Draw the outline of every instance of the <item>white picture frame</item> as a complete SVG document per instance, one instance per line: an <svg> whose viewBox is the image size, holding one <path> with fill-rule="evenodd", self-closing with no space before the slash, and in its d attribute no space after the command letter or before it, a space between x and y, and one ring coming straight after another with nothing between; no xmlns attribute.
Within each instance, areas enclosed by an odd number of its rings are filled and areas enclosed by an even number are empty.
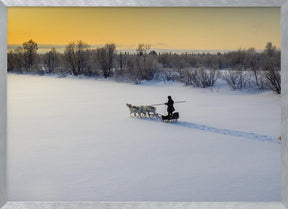
<svg viewBox="0 0 288 209"><path fill-rule="evenodd" d="M143 209L147 208L152 209L174 209L178 208L205 209L283 209L288 208L288 146L287 141L288 119L288 33L288 0L202 0L183 0L179 1L163 0L154 1L152 0L144 0L140 1L136 0L0 0L0 209L37 209L41 208L50 209L71 209L75 208L86 209L124 208ZM282 128L281 134L282 140L282 163L282 202L158 202L66 202L8 202L7 181L7 88L7 7L23 7L29 7L93 7L159 7L277 7L281 8L281 72L282 94L281 92Z"/></svg>

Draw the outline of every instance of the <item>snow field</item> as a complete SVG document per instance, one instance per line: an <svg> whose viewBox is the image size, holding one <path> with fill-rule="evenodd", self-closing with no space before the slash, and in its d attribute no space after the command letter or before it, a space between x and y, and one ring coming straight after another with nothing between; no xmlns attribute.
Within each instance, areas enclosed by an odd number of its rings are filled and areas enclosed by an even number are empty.
<svg viewBox="0 0 288 209"><path fill-rule="evenodd" d="M197 89L174 83L147 82L140 85L136 85L106 80L63 78L8 74L8 143L9 201L20 201L281 201L280 158L281 145L277 139L280 135L281 119L280 96L271 92L253 93L231 91L225 88ZM130 117L126 103L137 105L145 105L166 102L168 94L176 101L187 100L182 104L175 104L175 108L180 114L179 124L168 124L152 120ZM166 107L157 105L157 111L162 114L166 114Z"/></svg>

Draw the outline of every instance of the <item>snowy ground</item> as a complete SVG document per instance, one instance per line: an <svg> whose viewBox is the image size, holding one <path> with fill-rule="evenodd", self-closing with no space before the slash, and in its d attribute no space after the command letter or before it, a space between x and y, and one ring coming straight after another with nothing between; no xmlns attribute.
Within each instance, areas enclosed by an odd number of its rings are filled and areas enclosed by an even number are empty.
<svg viewBox="0 0 288 209"><path fill-rule="evenodd" d="M280 135L280 96L270 92L255 93L235 92L221 86L210 89L198 89L184 86L180 84L151 82L138 85L101 80L46 77L8 74L8 151L9 199L19 201L280 201L280 143L277 139ZM172 96L175 101L185 100L189 102L175 105L176 110L180 112L180 121L176 125L129 117L126 102L136 105L166 102L168 94ZM159 106L157 111L165 114L165 106Z"/></svg>

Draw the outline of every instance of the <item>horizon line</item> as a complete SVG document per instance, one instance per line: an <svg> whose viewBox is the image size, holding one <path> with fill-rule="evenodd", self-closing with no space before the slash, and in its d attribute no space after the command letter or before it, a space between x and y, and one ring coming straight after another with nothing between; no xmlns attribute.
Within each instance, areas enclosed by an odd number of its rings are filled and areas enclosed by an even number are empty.
<svg viewBox="0 0 288 209"><path fill-rule="evenodd" d="M210 53L224 52L228 52L242 50L246 50L250 48L253 48L258 52L264 51L265 48L259 49L257 49L253 47L245 48L240 47L236 49L191 49L171 48L152 48L154 47L150 48L150 51L155 51L159 53L167 53L171 52L178 53L183 53L187 52L194 53L198 53L203 52L201 53L207 52L205 53L212 52ZM38 44L38 53L44 53L48 52L53 48L55 48L59 53L63 53L64 52L67 45L68 44ZM116 45L116 50L122 52L136 52L136 46L135 48L131 48L127 47L128 48L123 48L122 49L121 44L114 44ZM7 44L7 50L12 50L17 49L17 48L22 46L22 44ZM91 49L96 49L105 46L105 44L87 44L89 45ZM280 48L277 47L278 50L281 50L281 46ZM117 46L120 47L121 48L117 48Z"/></svg>

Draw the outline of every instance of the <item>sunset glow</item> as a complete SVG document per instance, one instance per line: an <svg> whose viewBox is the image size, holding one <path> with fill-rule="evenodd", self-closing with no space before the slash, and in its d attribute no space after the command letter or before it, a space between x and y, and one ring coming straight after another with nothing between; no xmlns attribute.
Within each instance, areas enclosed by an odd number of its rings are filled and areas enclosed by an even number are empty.
<svg viewBox="0 0 288 209"><path fill-rule="evenodd" d="M268 41L280 48L280 8L8 8L8 45L21 44L27 40L32 39L40 45L65 45L71 41L80 40L92 45L100 45L112 42L117 44L117 48L128 49L132 49L136 47L138 43L150 43L152 48L165 49L215 49L226 50L253 47L257 49L263 49Z"/></svg>

